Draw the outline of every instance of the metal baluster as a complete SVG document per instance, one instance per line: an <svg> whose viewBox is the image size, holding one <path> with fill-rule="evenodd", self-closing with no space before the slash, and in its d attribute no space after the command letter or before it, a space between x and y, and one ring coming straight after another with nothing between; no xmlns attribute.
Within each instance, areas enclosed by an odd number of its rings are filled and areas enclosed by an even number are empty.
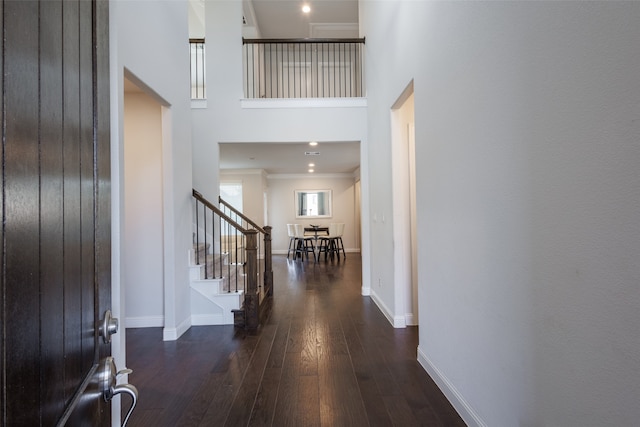
<svg viewBox="0 0 640 427"><path fill-rule="evenodd" d="M199 216L198 214L199 202L196 198L195 215L196 213L196 252L195 257L196 265L199 265Z"/></svg>
<svg viewBox="0 0 640 427"><path fill-rule="evenodd" d="M298 98L299 96L298 87L296 83L296 72L295 70L296 62L299 61L299 44L293 44L293 54L294 58L293 59L294 63L293 74L293 87L294 93L293 98ZM298 48L298 52L296 52L296 48Z"/></svg>
<svg viewBox="0 0 640 427"><path fill-rule="evenodd" d="M215 231L215 219L216 215L214 211L211 211L212 219L211 217L212 222L211 226L212 230L212 251L211 258L212 256L211 269L211 277L212 279L216 277L215 272L216 271L215 264ZM209 264L208 262L207 265Z"/></svg>
<svg viewBox="0 0 640 427"><path fill-rule="evenodd" d="M320 47L320 54L319 63L320 61L319 71L321 72L321 76L319 76L319 83L321 80L322 84L321 87L322 93L319 92L318 96L323 97L324 97L324 87L325 89L324 78L325 73L324 70L324 43L321 43L319 47Z"/></svg>
<svg viewBox="0 0 640 427"><path fill-rule="evenodd" d="M314 43L313 48L311 60L311 76L312 82L316 82L316 87L314 92L312 89L312 96L314 97L318 97L318 69L317 71L318 63L318 58L317 45L315 44ZM313 65L313 61L315 57L316 66L315 69L316 78L314 80L313 75L314 68Z"/></svg>
<svg viewBox="0 0 640 427"><path fill-rule="evenodd" d="M282 69L282 52L281 45L279 42L276 46L276 66L279 66L280 69ZM276 97L280 99L280 80L282 75L282 71L280 71L276 77L277 78L276 83ZM278 61L278 52L280 52L280 61Z"/></svg>
<svg viewBox="0 0 640 427"><path fill-rule="evenodd" d="M204 228L204 239L205 257L204 261L205 265L205 279L208 279L208 274L207 265L208 257L207 259L208 254L207 243L207 232L206 207L203 203L203 212L204 220L203 218Z"/></svg>
<svg viewBox="0 0 640 427"><path fill-rule="evenodd" d="M248 278L247 271L247 267L246 269L247 263L246 251L247 247L246 237L243 233L242 238L242 243L244 248L245 248L243 252L243 260L242 264L243 268L243 289L247 290L247 276Z"/></svg>
<svg viewBox="0 0 640 427"><path fill-rule="evenodd" d="M264 59L263 55L264 53L264 47L263 45L259 45L257 46L258 52L257 56L258 58L258 98L262 98L263 80L263 76L265 75L264 70L264 63L260 61L261 56L263 61Z"/></svg>
<svg viewBox="0 0 640 427"><path fill-rule="evenodd" d="M236 233L234 253L235 253L235 264L234 262L236 275L235 291L237 294L238 290L237 276L238 256L238 237ZM237 233L237 229L235 232Z"/></svg>
<svg viewBox="0 0 640 427"><path fill-rule="evenodd" d="M359 82L359 89L358 96L362 96L363 94L363 80L362 63L362 52L363 50L362 45L358 45L356 60L357 62L357 67L358 73L357 75L359 79L358 84Z"/></svg>
<svg viewBox="0 0 640 427"><path fill-rule="evenodd" d="M270 44L268 45L269 49L269 98L272 98L273 90L273 54L272 45Z"/></svg>
<svg viewBox="0 0 640 427"><path fill-rule="evenodd" d="M223 274L223 254L224 256L222 249L222 230L223 232L222 223L222 218L218 216L218 227L219 231L218 244L218 254L219 270L220 274L219 278L221 279Z"/></svg>
<svg viewBox="0 0 640 427"><path fill-rule="evenodd" d="M304 45L304 73L305 79L304 77L305 82L304 86L305 90L305 97L308 97L308 90L307 92L309 78L307 75L307 66L306 68L307 60L307 55L308 45Z"/></svg>
<svg viewBox="0 0 640 427"><path fill-rule="evenodd" d="M345 92L345 97L349 97L350 92L349 87L350 89L350 68L351 66L347 56L349 53L350 45L345 43L343 56L344 58L344 66Z"/></svg>
<svg viewBox="0 0 640 427"><path fill-rule="evenodd" d="M342 67L342 51L343 45L344 44L340 43L337 45L338 51L338 63L337 67L338 75L338 89L339 97L343 97L344 93L342 89L342 82L343 78Z"/></svg>
<svg viewBox="0 0 640 427"><path fill-rule="evenodd" d="M190 66L190 78L193 78L193 66L192 68L193 61L194 49L194 45L191 41L190 44L190 62L189 60ZM194 96L193 89L193 84L194 82L192 80L191 85L192 85L191 92L191 97L193 100ZM196 65L197 63L197 56L196 58ZM196 91L196 95L197 97L197 93Z"/></svg>
<svg viewBox="0 0 640 427"><path fill-rule="evenodd" d="M258 238L257 241L257 262L258 282L258 289L260 290L262 287L261 273L260 262L261 256L260 258L261 250L261 240L263 239ZM258 236L260 236L260 232L258 232Z"/></svg>
<svg viewBox="0 0 640 427"><path fill-rule="evenodd" d="M200 98L199 83L199 69L200 71L199 62L199 57L198 52L199 44L195 44L195 64L196 68L195 73L195 80L196 98Z"/></svg>
<svg viewBox="0 0 640 427"><path fill-rule="evenodd" d="M331 86L332 88L332 92L334 98L336 95L336 80L337 82L336 73L336 49L335 44L332 44L333 62L332 69L333 67L333 81Z"/></svg>
<svg viewBox="0 0 640 427"><path fill-rule="evenodd" d="M251 85L250 83L252 79L252 75L250 58L249 53L250 45L244 44L245 67L246 78L245 87L245 93L247 98L251 98L254 96L251 92Z"/></svg>
<svg viewBox="0 0 640 427"><path fill-rule="evenodd" d="M226 238L227 260L227 265L229 285L228 292L231 292L231 266L234 262L233 263L231 248L231 238L230 236L231 224L225 221L227 225L226 226Z"/></svg>

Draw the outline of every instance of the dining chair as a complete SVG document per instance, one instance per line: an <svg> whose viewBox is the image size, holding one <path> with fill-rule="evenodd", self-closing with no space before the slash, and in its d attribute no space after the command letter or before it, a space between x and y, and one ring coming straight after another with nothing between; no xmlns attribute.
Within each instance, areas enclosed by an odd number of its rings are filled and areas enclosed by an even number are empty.
<svg viewBox="0 0 640 427"><path fill-rule="evenodd" d="M316 258L315 254L314 237L312 236L305 236L304 231L304 226L300 224L294 224L295 235L296 239L296 245L295 256L297 257L299 253L301 260L306 255L308 260L308 255L310 252L313 256L315 262Z"/></svg>
<svg viewBox="0 0 640 427"><path fill-rule="evenodd" d="M343 255L343 256L346 260L346 254L342 237L344 232L345 224L346 223L338 223L337 225L336 223L335 238L334 236L335 245L338 257L339 257L339 252L342 251Z"/></svg>
<svg viewBox="0 0 640 427"><path fill-rule="evenodd" d="M346 260L346 254L342 238L345 225L344 223L331 223L329 226L329 234L326 236L319 236L320 242L318 246L318 260L321 253L325 252L325 261L329 255L332 259L335 254L339 260L340 256L340 251L342 251L344 257Z"/></svg>
<svg viewBox="0 0 640 427"><path fill-rule="evenodd" d="M295 257L296 241L295 228L294 224L287 224L287 231L289 239L289 245L287 255L287 260L292 250L294 251L294 255Z"/></svg>

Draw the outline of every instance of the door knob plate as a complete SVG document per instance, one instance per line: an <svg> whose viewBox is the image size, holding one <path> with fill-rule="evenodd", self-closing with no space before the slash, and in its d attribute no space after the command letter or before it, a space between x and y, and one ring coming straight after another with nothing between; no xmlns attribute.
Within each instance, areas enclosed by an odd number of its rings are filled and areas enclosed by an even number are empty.
<svg viewBox="0 0 640 427"><path fill-rule="evenodd" d="M122 427L125 427L137 403L138 395L138 391L135 386L128 384L123 384L117 385L117 377L121 375L131 373L131 369L125 369L121 371L117 371L113 357L110 356L105 358L99 374L100 387L104 400L108 402L115 396L118 394L128 394L132 399L132 404L123 422Z"/></svg>

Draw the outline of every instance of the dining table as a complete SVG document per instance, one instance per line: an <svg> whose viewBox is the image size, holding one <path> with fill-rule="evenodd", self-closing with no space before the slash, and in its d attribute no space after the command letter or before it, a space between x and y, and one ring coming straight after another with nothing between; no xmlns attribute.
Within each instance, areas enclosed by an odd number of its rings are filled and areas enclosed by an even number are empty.
<svg viewBox="0 0 640 427"><path fill-rule="evenodd" d="M319 235L319 233L325 233L325 235L329 235L329 227L316 225L310 225L310 227L304 227L304 233L313 233L314 237L314 250L317 246L317 242Z"/></svg>

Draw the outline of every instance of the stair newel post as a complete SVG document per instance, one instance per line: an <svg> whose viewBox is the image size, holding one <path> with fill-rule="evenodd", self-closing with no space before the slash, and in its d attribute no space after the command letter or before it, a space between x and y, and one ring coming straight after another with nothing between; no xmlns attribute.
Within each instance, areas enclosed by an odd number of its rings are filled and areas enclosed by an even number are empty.
<svg viewBox="0 0 640 427"><path fill-rule="evenodd" d="M265 232L264 237L264 269L264 288L266 291L266 296L273 296L273 282L272 259L272 242L271 238L272 226L265 226L264 229Z"/></svg>
<svg viewBox="0 0 640 427"><path fill-rule="evenodd" d="M251 331L257 330L259 322L259 299L257 281L258 262L257 249L257 230L252 229L246 231L246 254L247 252L246 269L247 287L245 291L245 298L246 328Z"/></svg>

